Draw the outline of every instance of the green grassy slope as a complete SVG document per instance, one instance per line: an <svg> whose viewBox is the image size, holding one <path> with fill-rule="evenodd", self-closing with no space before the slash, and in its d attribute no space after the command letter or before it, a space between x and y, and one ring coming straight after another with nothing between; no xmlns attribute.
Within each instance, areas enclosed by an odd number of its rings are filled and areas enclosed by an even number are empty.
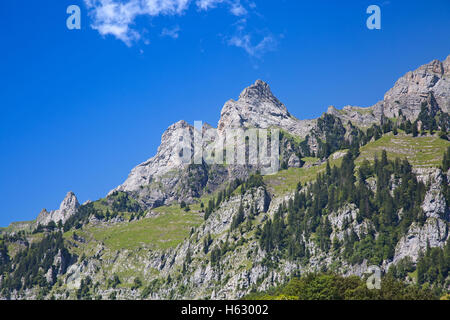
<svg viewBox="0 0 450 320"><path fill-rule="evenodd" d="M381 155L383 148L387 151L388 158L392 160L398 157L402 159L407 158L410 163L416 167L438 167L442 162L443 155L450 142L442 139L436 136L422 136L414 137L401 133L395 136L390 132L379 139L364 146L360 149L361 153L356 162L356 165L363 161L363 159L373 160L375 154Z"/></svg>
<svg viewBox="0 0 450 320"><path fill-rule="evenodd" d="M119 223L111 226L87 226L80 231L76 230L82 237L104 243L110 250L129 249L136 249L141 247L145 247L151 249L165 249L171 247L175 247L185 239L189 234L191 228L199 225L203 220L203 216L193 212L175 212L171 209L164 213L164 209L160 209L160 214L154 217L145 218L137 221ZM73 231L67 233L66 237L70 237Z"/></svg>
<svg viewBox="0 0 450 320"><path fill-rule="evenodd" d="M360 148L360 155L355 162L358 167L365 158L372 162L376 153L380 157L383 149L387 151L388 158L392 160L396 158L406 158L415 168L438 167L442 162L443 155L450 143L449 141L441 139L436 136L425 136L413 137L400 132L396 137L392 133L388 133L376 141L373 141ZM325 170L326 163L320 163L318 158L304 158L305 166L301 168L290 168L286 170L282 170L275 174L264 177L264 181L268 186L270 191L277 195L281 195L293 191L299 181L303 184L314 180L317 174ZM342 151L338 151L330 156L330 166L336 165L340 166L343 157L336 157L342 153Z"/></svg>
<svg viewBox="0 0 450 320"><path fill-rule="evenodd" d="M317 158L310 158L304 158L305 164L302 168L290 168L286 170L281 170L275 174L264 176L264 181L271 192L277 196L293 191L299 182L303 184L314 180L319 172L324 171L326 167L326 162L322 162ZM340 150L330 156L330 166L340 166L342 161L342 156L345 152Z"/></svg>

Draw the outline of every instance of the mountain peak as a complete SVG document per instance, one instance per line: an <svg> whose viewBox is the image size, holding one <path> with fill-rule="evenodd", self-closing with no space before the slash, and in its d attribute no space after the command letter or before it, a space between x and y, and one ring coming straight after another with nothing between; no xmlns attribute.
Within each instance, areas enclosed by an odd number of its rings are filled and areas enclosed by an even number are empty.
<svg viewBox="0 0 450 320"><path fill-rule="evenodd" d="M69 191L66 195L64 199L61 204L59 209L61 213L70 212L76 210L80 205L76 196L72 191Z"/></svg>
<svg viewBox="0 0 450 320"><path fill-rule="evenodd" d="M256 82L243 90L239 96L239 100L247 100L260 99L271 99L275 98L272 93L269 85L265 82L261 80L256 80Z"/></svg>
<svg viewBox="0 0 450 320"><path fill-rule="evenodd" d="M267 111L264 105L270 104L274 109L279 109L281 113L290 116L285 106L275 97L270 88L269 84L261 80L256 80L255 83L244 89L241 93L237 102L239 103L251 105L253 108L254 112L258 112L263 113Z"/></svg>
<svg viewBox="0 0 450 320"><path fill-rule="evenodd" d="M426 64L421 66L414 71L410 71L400 78L390 90L384 95L384 114L388 117L393 117L397 116L400 110L408 119L413 120L419 115L421 108L421 104L427 99L429 92L433 92L436 101L440 108L445 112L449 112L450 108L450 79L448 76L450 73L450 55L444 61L434 60Z"/></svg>
<svg viewBox="0 0 450 320"><path fill-rule="evenodd" d="M187 128L191 126L184 120L181 120L177 122L168 127L169 128L165 131L171 131L176 130L182 128Z"/></svg>
<svg viewBox="0 0 450 320"><path fill-rule="evenodd" d="M155 177L161 177L171 171L182 169L186 163L180 158L182 150L192 148L191 142L194 141L194 132L195 128L183 120L181 120L168 127L162 135L160 145L155 156L140 164L133 169L124 183L116 188L110 191L109 195L116 191L134 192L141 190L141 186L149 185ZM155 197L159 196L158 190L154 190ZM186 134L190 135L187 138Z"/></svg>
<svg viewBox="0 0 450 320"><path fill-rule="evenodd" d="M48 212L46 209L43 209L37 217L36 224L47 225L52 221L56 223L60 221L65 222L71 216L76 213L80 205L76 196L72 191L69 191L61 203L59 209Z"/></svg>
<svg viewBox="0 0 450 320"><path fill-rule="evenodd" d="M334 115L339 114L339 112L337 108L335 106L331 105L328 108L326 113Z"/></svg>
<svg viewBox="0 0 450 320"><path fill-rule="evenodd" d="M256 82L243 90L240 95L238 101L230 100L226 102L221 112L221 117L218 126L219 133L223 133L225 129L230 128L255 127L258 128L268 128L273 126L287 128L292 128L296 126L295 121L285 107L273 94L268 84L261 80L257 80Z"/></svg>

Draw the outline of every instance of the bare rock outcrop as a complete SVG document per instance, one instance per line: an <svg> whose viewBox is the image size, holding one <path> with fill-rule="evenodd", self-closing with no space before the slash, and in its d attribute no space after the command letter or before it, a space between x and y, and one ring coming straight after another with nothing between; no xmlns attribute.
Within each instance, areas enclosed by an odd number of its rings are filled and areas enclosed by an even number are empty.
<svg viewBox="0 0 450 320"><path fill-rule="evenodd" d="M368 126L374 123L380 123L383 116L390 118L399 116L400 111L409 120L414 121L418 116L421 110L422 103L429 100L430 94L434 98L437 106L444 112L450 112L450 55L444 61L434 60L427 64L421 66L417 69L409 72L397 80L394 86L384 95L384 99L376 104L367 108L347 106L340 110L330 106L327 112L346 121L350 121L355 125L364 126Z"/></svg>
<svg viewBox="0 0 450 320"><path fill-rule="evenodd" d="M410 257L413 262L417 262L420 252L425 252L428 246L430 247L443 247L448 237L448 227L446 222L441 219L435 218L428 218L423 226L416 223L412 224L407 234L401 238L396 247L393 262L394 264L406 257Z"/></svg>
<svg viewBox="0 0 450 320"><path fill-rule="evenodd" d="M71 190L67 194L61 204L59 209L48 212L45 208L44 208L38 216L36 221L36 225L40 224L41 225L47 225L52 221L56 223L60 222L64 223L73 215L77 212L77 210L80 206L80 205L76 196Z"/></svg>
<svg viewBox="0 0 450 320"><path fill-rule="evenodd" d="M313 127L316 121L314 120L298 120L289 113L287 109L272 93L268 84L258 79L253 85L243 90L237 101L231 100L226 102L221 112L221 116L218 125L219 134L223 134L226 129L239 128L261 128L265 129L273 127L277 127L304 138Z"/></svg>
<svg viewBox="0 0 450 320"><path fill-rule="evenodd" d="M450 55L443 62L435 60L418 68L417 70L408 72L395 83L394 87L387 92L384 97L384 114L388 117L397 117L400 110L408 119L413 120L419 115L422 103L428 96L431 91L433 93L437 103L442 110L448 113L450 109Z"/></svg>
<svg viewBox="0 0 450 320"><path fill-rule="evenodd" d="M292 167L299 168L301 167L301 162L298 156L292 153L288 161L288 167Z"/></svg>
<svg viewBox="0 0 450 320"><path fill-rule="evenodd" d="M176 171L185 167L186 165L183 161L183 156L182 152L193 148L194 128L185 121L182 120L170 126L162 135L161 142L156 155L133 169L124 183L112 191L136 191L142 186L148 185L159 178L165 176L170 177L170 172ZM190 136L185 136L187 132Z"/></svg>
<svg viewBox="0 0 450 320"><path fill-rule="evenodd" d="M446 204L446 200L441 188L443 181L442 171L439 169L437 169L429 174L430 188L426 194L424 201L422 205L422 209L426 217L442 218L448 222L450 222L448 208Z"/></svg>
<svg viewBox="0 0 450 320"><path fill-rule="evenodd" d="M341 110L336 109L334 106L330 106L327 111L327 113L337 117L344 121L345 123L349 121L354 124L364 127L367 127L375 123L380 122L380 114L376 112L375 107L364 108L360 107L352 106L346 106Z"/></svg>
<svg viewBox="0 0 450 320"><path fill-rule="evenodd" d="M393 261L395 263L405 257L410 257L414 263L416 262L421 251L425 251L427 247L443 247L447 240L449 235L449 209L446 203L445 198L442 192L442 186L443 178L441 169L436 169L433 171L429 172L426 180L430 182L430 187L426 193L422 207L426 220L424 224L413 223L410 227L406 235L401 238L398 243L395 250L395 255Z"/></svg>

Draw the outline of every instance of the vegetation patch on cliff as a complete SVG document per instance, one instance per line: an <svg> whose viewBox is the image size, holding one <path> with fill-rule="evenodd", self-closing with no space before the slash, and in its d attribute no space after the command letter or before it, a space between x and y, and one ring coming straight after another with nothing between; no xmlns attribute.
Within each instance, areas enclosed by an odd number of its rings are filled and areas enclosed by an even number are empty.
<svg viewBox="0 0 450 320"><path fill-rule="evenodd" d="M358 166L364 159L368 159L369 161L373 161L375 154L381 154L381 150L386 150L389 159L393 160L398 157L402 159L406 158L414 167L438 167L442 161L442 156L444 152L450 144L450 142L435 136L421 136L415 137L399 132L396 136L391 133L383 135L380 139L371 142L360 148L360 155L356 161L355 161Z"/></svg>
<svg viewBox="0 0 450 320"><path fill-rule="evenodd" d="M199 225L202 221L202 217L195 213L183 212L168 212L154 217L146 218L141 220L121 223L110 227L98 226L88 227L87 231L91 233L96 240L102 242L108 247L113 250L128 249L135 249L144 246L154 249L164 249L177 246L180 243L188 236L191 228Z"/></svg>

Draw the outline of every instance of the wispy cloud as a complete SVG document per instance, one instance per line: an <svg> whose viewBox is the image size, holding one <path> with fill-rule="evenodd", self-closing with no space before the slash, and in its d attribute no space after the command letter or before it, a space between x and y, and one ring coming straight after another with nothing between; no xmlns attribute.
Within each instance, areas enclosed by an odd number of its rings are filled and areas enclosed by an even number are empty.
<svg viewBox="0 0 450 320"><path fill-rule="evenodd" d="M236 35L232 37L228 41L229 45L238 47L243 49L252 57L260 58L266 52L275 50L277 45L277 41L272 35L268 35L264 36L261 40L254 42L250 34L243 34L241 35Z"/></svg>
<svg viewBox="0 0 450 320"><path fill-rule="evenodd" d="M218 4L225 4L229 6L230 7L230 11L233 15L237 16L241 16L247 14L247 11L243 5L242 5L240 0L197 0L196 3L197 7L201 10L206 10L217 7Z"/></svg>
<svg viewBox="0 0 450 320"><path fill-rule="evenodd" d="M197 0L196 3L199 9L203 10L207 10L211 8L214 8L218 5L216 4L222 3L225 1L223 0Z"/></svg>
<svg viewBox="0 0 450 320"><path fill-rule="evenodd" d="M247 14L247 10L238 2L236 2L232 4L231 10L230 10L232 14L234 14L236 16L242 16Z"/></svg>
<svg viewBox="0 0 450 320"><path fill-rule="evenodd" d="M276 50L278 43L277 39L274 35L267 31L257 30L249 31L248 25L248 21L246 18L242 18L234 24L235 30L234 34L230 37L226 37L225 39L228 45L233 46L244 49L249 56L253 58L261 58L263 54L267 52Z"/></svg>
<svg viewBox="0 0 450 320"><path fill-rule="evenodd" d="M102 36L111 35L124 42L129 46L134 42L141 38L141 34L133 28L135 20L138 16L148 16L152 17L161 16L183 15L195 0L84 0L89 12L92 22L91 27L99 32ZM247 14L247 9L241 4L241 0L196 0L195 5L200 11L208 10L216 7L221 4L225 5L228 9L230 13L236 16L242 16Z"/></svg>
<svg viewBox="0 0 450 320"><path fill-rule="evenodd" d="M121 40L129 46L131 45L133 41L139 40L141 36L139 32L131 28L137 16L145 15L153 17L164 15L182 15L187 9L191 0L130 0L126 1L116 0L84 0L86 5L90 12L90 15L93 21L91 26L103 36L112 35Z"/></svg>
<svg viewBox="0 0 450 320"><path fill-rule="evenodd" d="M200 11L206 11L220 7L226 8L230 14L239 18L235 26L235 33L227 38L228 45L235 46L243 49L252 57L261 57L262 54L275 48L277 43L276 39L270 34L263 35L259 35L259 39L252 33L245 31L247 24L247 17L249 17L249 10L253 12L257 5L252 1L244 0L84 0L92 20L91 27L96 30L103 36L111 35L122 41L128 46L140 40L147 44L148 42L143 31L138 29L136 22L137 17L142 16L154 17L163 16L175 16L185 14L188 9L193 6ZM171 28L166 27L162 28L160 35L178 39L180 28L178 25Z"/></svg>
<svg viewBox="0 0 450 320"><path fill-rule="evenodd" d="M170 37L174 39L177 39L179 36L180 27L178 26L173 26L175 27L168 29L170 28L163 28L162 33L161 31L161 36L166 37L164 36Z"/></svg>

